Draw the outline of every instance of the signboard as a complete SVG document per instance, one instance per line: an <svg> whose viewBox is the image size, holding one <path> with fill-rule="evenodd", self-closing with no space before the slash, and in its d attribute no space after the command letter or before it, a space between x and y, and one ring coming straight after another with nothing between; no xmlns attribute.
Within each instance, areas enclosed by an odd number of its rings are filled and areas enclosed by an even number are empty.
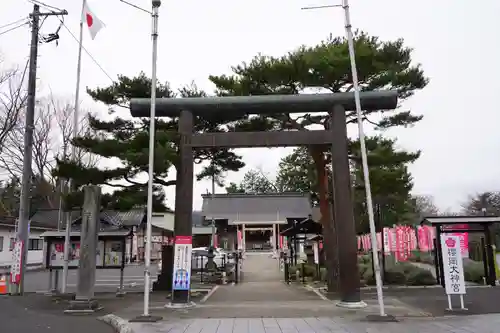
<svg viewBox="0 0 500 333"><path fill-rule="evenodd" d="M173 290L189 290L190 288L191 258L192 250L192 236L175 236L174 257L173 282Z"/></svg>
<svg viewBox="0 0 500 333"><path fill-rule="evenodd" d="M444 270L444 275L446 294L451 295L461 295L466 294L463 265L460 242L460 237L455 235L441 235L442 253L442 258Z"/></svg>
<svg viewBox="0 0 500 333"><path fill-rule="evenodd" d="M316 241L313 245L314 262L315 264L319 264L319 251L318 244Z"/></svg>
<svg viewBox="0 0 500 333"><path fill-rule="evenodd" d="M115 249L113 240L106 243L106 248L107 252L105 250L105 245L104 241L99 241L96 253L96 265L101 266L105 265L110 266L117 266L121 265L121 253L120 251L118 262L115 258L114 248ZM49 267L63 267L64 263L64 240L59 241L55 241L50 244L49 253ZM76 268L79 266L80 250L80 241L73 241L70 243L69 260L69 268ZM103 258L106 258L105 262L103 262ZM107 254L107 258L103 257Z"/></svg>
<svg viewBox="0 0 500 333"><path fill-rule="evenodd" d="M123 250L122 245L122 241L106 241L104 251L104 265L107 266L121 266L122 262L122 256Z"/></svg>
<svg viewBox="0 0 500 333"><path fill-rule="evenodd" d="M24 246L22 241L17 240L14 245L12 252L12 261L10 274L11 276L11 283L18 284L20 283L21 273L22 258L23 250Z"/></svg>

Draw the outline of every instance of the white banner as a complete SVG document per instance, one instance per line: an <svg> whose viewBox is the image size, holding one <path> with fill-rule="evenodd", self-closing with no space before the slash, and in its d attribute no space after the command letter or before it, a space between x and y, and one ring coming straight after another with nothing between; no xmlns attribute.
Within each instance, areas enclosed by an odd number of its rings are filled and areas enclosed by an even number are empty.
<svg viewBox="0 0 500 333"><path fill-rule="evenodd" d="M442 259L444 270L444 275L446 294L451 295L459 294L460 295L466 294L463 265L460 242L460 237L455 235L441 235L442 255Z"/></svg>
<svg viewBox="0 0 500 333"><path fill-rule="evenodd" d="M313 245L314 262L315 264L319 264L319 252L318 243L316 242L314 242Z"/></svg>

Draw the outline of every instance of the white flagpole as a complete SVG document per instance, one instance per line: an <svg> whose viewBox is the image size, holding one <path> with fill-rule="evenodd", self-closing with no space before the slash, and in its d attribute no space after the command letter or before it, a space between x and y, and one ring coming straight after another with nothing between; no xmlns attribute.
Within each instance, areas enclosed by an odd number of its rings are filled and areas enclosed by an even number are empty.
<svg viewBox="0 0 500 333"><path fill-rule="evenodd" d="M86 0L82 0L82 7L80 20L79 41L76 82L74 110L72 136L73 138L77 137L79 129L79 105L81 70L82 47L83 37L83 17ZM66 229L64 247L64 261L62 281L62 294L66 293L68 273L69 263L69 257L70 237L72 220L71 222L71 213L69 210L66 214ZM71 155L71 160L74 161L76 157L76 147L72 144ZM69 179L67 183L68 191L71 191L71 179Z"/></svg>
<svg viewBox="0 0 500 333"><path fill-rule="evenodd" d="M158 24L159 8L161 4L161 0L152 0L152 54L151 97L150 116L149 139L148 174L147 209L147 217L146 234L147 240L145 246L145 261L144 294L143 317L148 318L153 321L156 320L150 315L149 308L151 276L151 271L152 227L153 201L153 188L154 166L155 130L156 95L157 67Z"/></svg>
<svg viewBox="0 0 500 333"><path fill-rule="evenodd" d="M383 297L382 283L379 259L378 260L377 238L374 219L373 206L370 181L366 147L364 130L363 127L363 118L360 100L360 92L358 80L353 38L352 29L350 18L349 5L348 0L343 0L342 5L345 15L345 28L348 42L348 46L351 65L356 110L359 136L362 159L362 163L365 189L366 193L367 209L368 213L372 247L373 259L373 264L376 282L376 286L379 306L380 316L386 316Z"/></svg>

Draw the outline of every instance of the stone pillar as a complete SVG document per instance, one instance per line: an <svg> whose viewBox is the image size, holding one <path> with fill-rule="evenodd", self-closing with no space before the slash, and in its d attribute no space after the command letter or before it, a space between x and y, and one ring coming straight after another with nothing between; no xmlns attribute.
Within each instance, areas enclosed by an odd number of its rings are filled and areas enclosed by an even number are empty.
<svg viewBox="0 0 500 333"><path fill-rule="evenodd" d="M93 312L100 309L98 302L94 298L94 294L96 267L96 253L98 246L99 218L100 208L100 202L101 190L99 186L92 185L84 187L84 200L83 204L80 243L80 255L78 273L77 291L74 301L70 302L70 308L64 312L76 313L89 312Z"/></svg>
<svg viewBox="0 0 500 333"><path fill-rule="evenodd" d="M180 114L178 128L180 138L179 143L179 161L177 167L177 176L175 204L174 232L175 236L192 236L192 222L193 178L193 150L191 144L191 140L193 132L193 114L189 111L183 110ZM190 304L190 290L176 290L172 292L172 303L176 303L179 305L185 305Z"/></svg>
<svg viewBox="0 0 500 333"><path fill-rule="evenodd" d="M353 308L366 307L365 303L361 302L360 293L360 285L357 261L357 247L352 195L350 172L348 156L346 118L345 109L341 106L337 105L332 109L330 126L333 138L331 147L333 178L332 176L333 194L333 202L334 208L333 217L335 222L337 243L339 270L339 288L341 300L338 306Z"/></svg>

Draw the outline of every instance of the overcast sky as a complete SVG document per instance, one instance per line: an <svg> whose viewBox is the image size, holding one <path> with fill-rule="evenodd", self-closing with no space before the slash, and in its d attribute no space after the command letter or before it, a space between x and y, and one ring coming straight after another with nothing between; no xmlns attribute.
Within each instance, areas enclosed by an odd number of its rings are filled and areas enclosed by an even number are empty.
<svg viewBox="0 0 500 333"><path fill-rule="evenodd" d="M385 133L398 138L401 147L422 150L422 157L410 168L415 180L414 193L434 196L439 208L457 210L469 194L489 190L500 190L500 133L498 126L500 115L495 99L499 92L497 77L500 73L499 1L433 0L412 1L390 0L351 0L352 26L389 40L401 37L414 49L413 60L421 64L430 80L429 86L415 96L403 106L424 115L424 120L411 129L395 129ZM323 0L250 0L164 1L160 9L158 78L163 81L169 80L175 88L194 81L209 92L214 90L206 77L230 72L230 66L249 60L258 53L279 56L303 44L312 45L331 34L344 35L342 10L337 8L301 12L301 6L336 3ZM106 86L118 74L133 76L142 71L151 74L151 20L149 15L115 0L88 0L89 7L106 26L92 42L84 30L84 45L101 66L106 74L84 53L83 57L82 87ZM47 95L50 90L57 95L71 98L75 88L77 43L63 27L59 44L41 44L38 62L38 96ZM241 149L247 168L237 174L228 174L227 181L239 181L246 169L260 167L272 176L281 157L287 154L291 149ZM9 64L25 64L29 50L29 26L0 36L0 52ZM0 0L0 26L28 15L33 7L29 0ZM82 1L43 0L48 4L67 10L66 24L77 37ZM210 188L210 180L195 184L194 208L201 206L200 194ZM104 113L107 109L83 95L83 108ZM57 18L48 18L41 29L43 34L54 32L58 25ZM129 0L140 6L150 9L149 0ZM169 206L174 207L174 188L168 190ZM356 135L355 129L350 129L351 135Z"/></svg>

